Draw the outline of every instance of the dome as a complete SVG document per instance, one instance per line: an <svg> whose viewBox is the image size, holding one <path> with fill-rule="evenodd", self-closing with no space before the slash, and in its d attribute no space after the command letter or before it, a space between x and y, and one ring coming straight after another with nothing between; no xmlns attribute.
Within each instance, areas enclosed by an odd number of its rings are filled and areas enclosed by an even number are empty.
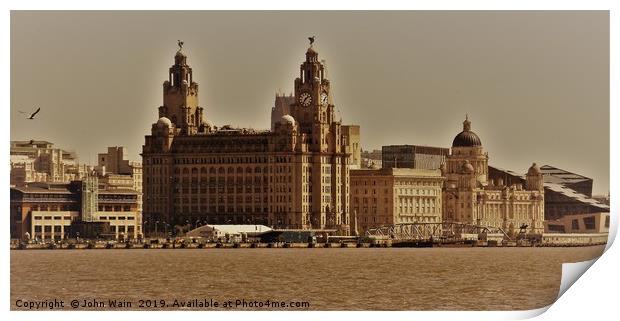
<svg viewBox="0 0 620 321"><path fill-rule="evenodd" d="M533 175L537 176L542 174L539 167L538 167L536 163L533 163L531 167L528 170L527 175L533 176Z"/></svg>
<svg viewBox="0 0 620 321"><path fill-rule="evenodd" d="M465 121L463 123L463 131L458 134L453 140L452 147L465 147L482 146L480 139L471 129L471 123L466 115Z"/></svg>
<svg viewBox="0 0 620 321"><path fill-rule="evenodd" d="M464 174L469 174L474 173L474 169L473 167L467 159L463 164L461 169Z"/></svg>
<svg viewBox="0 0 620 321"><path fill-rule="evenodd" d="M171 123L170 119L169 119L165 117L160 117L157 122L157 126L161 128L164 127L170 128L172 127L172 123Z"/></svg>
<svg viewBox="0 0 620 321"><path fill-rule="evenodd" d="M464 131L460 133L454 138L452 145L452 147L466 147L481 146L481 142L478 136L474 132L470 131Z"/></svg>
<svg viewBox="0 0 620 321"><path fill-rule="evenodd" d="M316 55L317 55L317 52L311 47L309 47L307 51L307 54Z"/></svg>
<svg viewBox="0 0 620 321"><path fill-rule="evenodd" d="M184 53L179 49L176 53L175 56L176 57L186 57Z"/></svg>
<svg viewBox="0 0 620 321"><path fill-rule="evenodd" d="M287 123L294 126L295 124L295 120L292 116L287 114L281 117L281 123Z"/></svg>

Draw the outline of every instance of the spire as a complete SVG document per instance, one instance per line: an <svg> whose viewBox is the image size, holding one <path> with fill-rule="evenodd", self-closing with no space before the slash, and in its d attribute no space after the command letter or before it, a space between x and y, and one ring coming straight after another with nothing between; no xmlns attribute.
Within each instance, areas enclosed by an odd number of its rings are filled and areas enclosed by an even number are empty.
<svg viewBox="0 0 620 321"><path fill-rule="evenodd" d="M185 81L189 85L193 84L192 74L192 70L187 63L187 57L183 51L183 46L184 42L180 40L177 41L178 49L174 58L175 62L173 66L169 69L169 81L172 86L177 88L182 86Z"/></svg>
<svg viewBox="0 0 620 321"><path fill-rule="evenodd" d="M306 55L306 59L301 66L300 71L300 78L303 83L308 83L313 82L317 78L322 81L325 77L324 68L323 62L319 61L318 52L314 50L313 45L315 41L315 36L307 38L310 40L310 45L307 50Z"/></svg>
<svg viewBox="0 0 620 321"><path fill-rule="evenodd" d="M470 131L471 129L471 123L468 118L468 114L466 114L466 117L464 122L463 123L463 131Z"/></svg>

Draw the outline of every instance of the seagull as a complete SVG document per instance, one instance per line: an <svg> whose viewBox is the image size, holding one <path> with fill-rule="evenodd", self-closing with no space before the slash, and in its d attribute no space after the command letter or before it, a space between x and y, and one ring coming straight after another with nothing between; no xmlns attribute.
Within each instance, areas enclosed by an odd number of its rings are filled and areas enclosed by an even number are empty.
<svg viewBox="0 0 620 321"><path fill-rule="evenodd" d="M312 45L313 44L315 40L315 36L310 36L312 37L308 37L308 38L310 42L311 47Z"/></svg>
<svg viewBox="0 0 620 321"><path fill-rule="evenodd" d="M30 116L25 119L34 119L35 115L39 112L41 108L39 107L34 113L30 114ZM23 111L18 111L23 114L27 114L27 113Z"/></svg>

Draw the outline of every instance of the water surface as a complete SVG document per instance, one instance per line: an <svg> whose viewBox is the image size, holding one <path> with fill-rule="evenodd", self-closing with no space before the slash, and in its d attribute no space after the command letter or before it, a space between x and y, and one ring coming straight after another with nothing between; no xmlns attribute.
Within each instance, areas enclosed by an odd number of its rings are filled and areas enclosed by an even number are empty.
<svg viewBox="0 0 620 321"><path fill-rule="evenodd" d="M67 309L72 310L68 302L75 299L102 300L117 299L133 302L131 310L141 310L137 300L165 300L167 304L175 300L212 299L221 303L229 300L264 301L268 300L309 302L310 307L284 309L311 310L507 310L540 308L552 303L557 296L561 278L561 263L589 260L602 254L603 246L570 248L432 248L230 249L33 250L11 251L11 308L21 310L15 304L18 299L25 301L53 299L66 300ZM266 308L235 307L231 309L282 310ZM181 309L176 307L164 307L164 309Z"/></svg>

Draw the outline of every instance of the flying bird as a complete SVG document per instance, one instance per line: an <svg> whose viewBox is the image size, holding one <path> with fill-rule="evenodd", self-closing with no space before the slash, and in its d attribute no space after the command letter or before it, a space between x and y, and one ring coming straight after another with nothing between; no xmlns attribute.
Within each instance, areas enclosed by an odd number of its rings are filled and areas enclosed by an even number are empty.
<svg viewBox="0 0 620 321"><path fill-rule="evenodd" d="M39 106L36 111L31 114L30 115L30 116L25 119L34 119L35 115L37 115L40 111L41 108ZM20 111L19 112L23 114L27 114L26 112Z"/></svg>
<svg viewBox="0 0 620 321"><path fill-rule="evenodd" d="M315 40L315 36L310 36L312 37L308 37L308 38L310 42L311 47L312 45L313 44Z"/></svg>

